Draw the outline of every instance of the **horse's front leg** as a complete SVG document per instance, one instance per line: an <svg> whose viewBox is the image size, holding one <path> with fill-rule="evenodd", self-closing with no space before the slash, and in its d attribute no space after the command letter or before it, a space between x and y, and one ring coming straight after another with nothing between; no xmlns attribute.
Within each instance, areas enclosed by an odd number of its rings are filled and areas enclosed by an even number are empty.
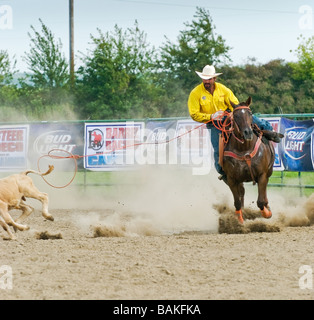
<svg viewBox="0 0 314 320"><path fill-rule="evenodd" d="M238 186L238 190L240 195L241 206L243 209L244 205L244 199L245 191L243 183L240 183Z"/></svg>
<svg viewBox="0 0 314 320"><path fill-rule="evenodd" d="M243 183L239 184L236 184L228 181L228 184L231 191L233 195L234 199L234 205L236 210L235 212L237 216L239 223L243 224L244 220L243 221L242 209L244 198L244 192Z"/></svg>
<svg viewBox="0 0 314 320"><path fill-rule="evenodd" d="M263 217L268 219L272 217L272 213L269 206L268 207L267 190L268 178L266 174L264 174L259 178L258 183L258 194L257 205L260 209Z"/></svg>

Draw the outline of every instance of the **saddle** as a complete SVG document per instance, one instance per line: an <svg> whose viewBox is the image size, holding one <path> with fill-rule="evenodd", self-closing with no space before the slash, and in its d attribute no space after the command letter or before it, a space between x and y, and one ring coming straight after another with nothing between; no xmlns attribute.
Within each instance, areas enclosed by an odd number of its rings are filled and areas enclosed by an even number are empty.
<svg viewBox="0 0 314 320"><path fill-rule="evenodd" d="M218 164L223 168L223 160L224 156L232 157L238 160L247 162L253 183L253 185L256 184L252 171L251 164L251 160L256 154L261 144L264 143L271 151L274 156L274 152L269 143L269 140L279 143L281 139L285 135L272 131L266 130L262 130L255 124L252 125L253 132L258 138L253 148L243 155L244 154L238 154L232 151L226 151L225 148L229 140L231 133L235 138L235 139L243 143L233 132L233 123L231 118L231 122L227 123L228 116L224 121L223 126L232 126L227 130L222 131L219 137L219 159ZM246 106L241 108L247 108Z"/></svg>
<svg viewBox="0 0 314 320"><path fill-rule="evenodd" d="M256 182L253 175L251 167L251 160L256 154L262 142L262 138L263 134L261 133L258 138L253 149L250 153L246 153L245 155L240 155L235 152L229 151L225 151L225 148L226 144L221 134L219 137L219 163L223 170L223 157L225 156L232 157L238 160L246 162L249 168L252 180L255 186Z"/></svg>

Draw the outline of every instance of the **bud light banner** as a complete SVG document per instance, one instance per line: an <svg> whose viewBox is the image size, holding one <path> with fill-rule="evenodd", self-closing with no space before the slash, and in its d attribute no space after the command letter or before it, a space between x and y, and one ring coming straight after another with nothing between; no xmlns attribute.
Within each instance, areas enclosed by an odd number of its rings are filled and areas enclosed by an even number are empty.
<svg viewBox="0 0 314 320"><path fill-rule="evenodd" d="M172 140L176 138L176 125L177 121L176 120L172 121L148 121L146 124L144 138L145 136L145 142L142 146L139 151L138 163L143 165L148 164L155 164L159 165L166 164L177 164L176 141Z"/></svg>
<svg viewBox="0 0 314 320"><path fill-rule="evenodd" d="M66 152L62 155L74 154L72 155L82 155L84 146L83 133L84 127L84 123L37 123L31 125L30 129L29 146L29 159L31 168L37 167L37 162L40 157L47 155L54 150L63 150ZM78 159L77 162L79 168L83 167L82 163L82 159Z"/></svg>
<svg viewBox="0 0 314 320"><path fill-rule="evenodd" d="M283 118L281 120L281 133L284 133L285 137L282 139L281 146L281 157L285 170L290 171L313 171L314 167L313 162L313 146L314 140L313 138L314 124L313 120L302 120L296 121Z"/></svg>

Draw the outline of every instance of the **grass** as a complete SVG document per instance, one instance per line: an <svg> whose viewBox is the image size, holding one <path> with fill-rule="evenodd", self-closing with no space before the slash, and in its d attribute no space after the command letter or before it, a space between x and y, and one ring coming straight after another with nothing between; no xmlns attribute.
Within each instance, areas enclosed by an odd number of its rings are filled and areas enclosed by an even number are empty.
<svg viewBox="0 0 314 320"><path fill-rule="evenodd" d="M303 172L279 171L274 171L272 175L269 180L269 186L271 189L273 183L273 185L277 185L277 187L280 187L285 188L284 185L285 185L290 188L292 188L296 190L299 190L301 195L310 196L314 191L314 173L313 171L309 172ZM300 188L300 186L311 186L311 188Z"/></svg>
<svg viewBox="0 0 314 320"><path fill-rule="evenodd" d="M87 188L101 186L105 186L109 188L113 186L133 185L133 183L135 187L139 182L138 174L136 170L127 170L123 171L81 171L77 173L75 180L75 185L82 187L86 186ZM310 196L314 191L314 172L301 172L299 176L299 172L278 171L274 171L269 181L269 188L280 188L285 189L284 185L288 186L297 192L301 195ZM300 185L307 186L313 186L310 188L300 188Z"/></svg>

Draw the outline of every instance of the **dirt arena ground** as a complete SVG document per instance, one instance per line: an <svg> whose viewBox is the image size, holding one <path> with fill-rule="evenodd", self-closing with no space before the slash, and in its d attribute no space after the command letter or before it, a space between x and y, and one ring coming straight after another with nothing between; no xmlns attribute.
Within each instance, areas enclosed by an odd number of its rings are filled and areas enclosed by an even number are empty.
<svg viewBox="0 0 314 320"><path fill-rule="evenodd" d="M262 219L247 220L243 227L239 227L233 217L233 209L230 191L215 177L188 177L184 174L173 176L159 172L146 174L139 187L116 188L114 192L106 192L99 187L98 191L78 192L74 186L59 190L54 190L36 180L41 190L50 193L50 209L56 221L45 221L41 215L39 202L29 202L37 209L27 220L30 230L17 233L18 240L12 241L0 240L1 255L0 266L9 266L12 271L12 288L0 289L0 300L51 299L160 300L174 299L178 300L249 299L314 299L314 286L307 281L308 289L301 289L300 284L303 275L300 271L304 265L314 268L314 194L306 198L296 196L296 191L272 190L268 194L274 217L266 221ZM246 207L247 217L251 217L255 210L256 187L249 187L246 196ZM12 210L12 216L16 218L19 213ZM0 236L5 236L5 232L1 229Z"/></svg>

